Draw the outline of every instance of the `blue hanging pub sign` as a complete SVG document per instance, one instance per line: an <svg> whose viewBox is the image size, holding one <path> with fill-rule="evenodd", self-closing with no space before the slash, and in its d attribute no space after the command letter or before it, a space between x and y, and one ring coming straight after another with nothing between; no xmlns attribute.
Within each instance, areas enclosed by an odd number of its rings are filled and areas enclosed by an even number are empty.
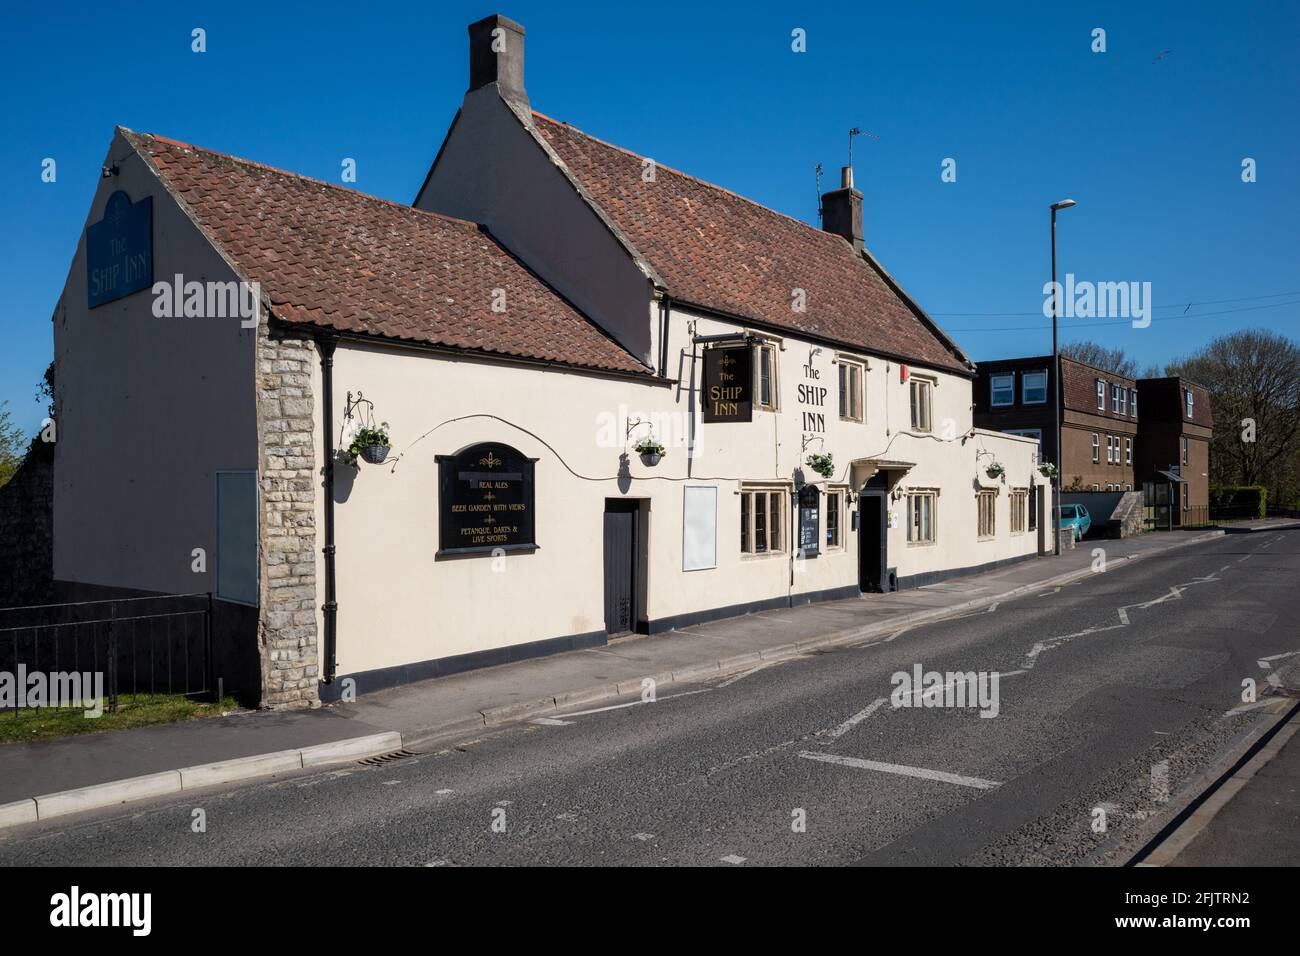
<svg viewBox="0 0 1300 956"><path fill-rule="evenodd" d="M133 203L124 191L118 190L109 197L101 221L88 226L86 232L86 249L88 308L93 308L150 287L153 283L152 239L152 196Z"/></svg>

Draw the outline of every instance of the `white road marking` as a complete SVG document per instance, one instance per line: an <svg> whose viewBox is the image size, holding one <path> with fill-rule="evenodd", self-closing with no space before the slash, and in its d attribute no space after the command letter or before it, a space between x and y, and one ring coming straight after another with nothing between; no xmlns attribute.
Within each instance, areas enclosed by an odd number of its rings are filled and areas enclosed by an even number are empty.
<svg viewBox="0 0 1300 956"><path fill-rule="evenodd" d="M1126 609L1123 606L1117 609L1120 620L1125 625L1129 625L1130 623Z"/></svg>
<svg viewBox="0 0 1300 956"><path fill-rule="evenodd" d="M658 698L650 701L640 699L620 704L576 712L566 713L564 717L577 717L632 707L644 704L661 702L686 696L708 692L714 689L710 687L697 690L689 691Z"/></svg>
<svg viewBox="0 0 1300 956"><path fill-rule="evenodd" d="M650 833L640 832L633 835L634 839L644 842L647 842L653 839L655 835Z"/></svg>
<svg viewBox="0 0 1300 956"><path fill-rule="evenodd" d="M846 733L863 720L868 717L888 701L889 697L882 697L875 700L869 705L826 734L829 739L836 739Z"/></svg>
<svg viewBox="0 0 1300 956"><path fill-rule="evenodd" d="M908 625L894 632L882 639L869 641L850 646L856 649L876 646L882 644L890 642L913 628L916 625ZM957 618L947 619L954 620Z"/></svg>
<svg viewBox="0 0 1300 956"><path fill-rule="evenodd" d="M724 688L744 678L752 675L780 661L767 661L761 663L756 666L741 672L730 677L715 686L718 688Z"/></svg>
<svg viewBox="0 0 1300 956"><path fill-rule="evenodd" d="M443 796L449 795L454 793L455 791L451 789L440 789L434 792L436 795Z"/></svg>
<svg viewBox="0 0 1300 956"><path fill-rule="evenodd" d="M399 780L388 780L381 783L386 786L393 786L398 785L402 782Z"/></svg>
<svg viewBox="0 0 1300 956"><path fill-rule="evenodd" d="M809 759L857 769L870 770L949 783L979 789L993 789L1001 785L1000 782L923 768L900 765L818 752L803 751L798 756Z"/></svg>
<svg viewBox="0 0 1300 956"><path fill-rule="evenodd" d="M573 723L573 721L562 720L555 718L541 717L530 720L528 723L545 726L567 726Z"/></svg>
<svg viewBox="0 0 1300 956"><path fill-rule="evenodd" d="M747 858L733 854L727 856L722 857L721 861L729 864L736 865L743 864Z"/></svg>
<svg viewBox="0 0 1300 956"><path fill-rule="evenodd" d="M1287 658L1298 655L1300 655L1300 650L1293 650L1295 651L1286 652L1261 658L1257 661L1260 667L1268 667L1271 663L1265 663Z"/></svg>
<svg viewBox="0 0 1300 956"><path fill-rule="evenodd" d="M1047 641L1036 643L1027 654L1025 659L1022 663L1022 670L1031 670L1035 665L1038 657L1042 652L1056 648L1077 637L1085 636L1094 633L1117 629L1125 626L1124 623L1102 627L1092 627L1079 632L1052 638Z"/></svg>
<svg viewBox="0 0 1300 956"><path fill-rule="evenodd" d="M1276 703L1279 699L1274 696L1248 704L1242 704L1235 707L1224 713L1222 716L1226 717L1247 712Z"/></svg>

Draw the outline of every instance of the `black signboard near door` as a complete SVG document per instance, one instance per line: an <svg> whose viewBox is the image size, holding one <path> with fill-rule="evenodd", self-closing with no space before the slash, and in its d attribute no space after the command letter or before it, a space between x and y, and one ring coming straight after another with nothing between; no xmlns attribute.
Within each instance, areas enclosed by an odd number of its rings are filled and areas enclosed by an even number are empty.
<svg viewBox="0 0 1300 956"><path fill-rule="evenodd" d="M702 419L703 423L728 422L750 422L752 418L753 353L749 347L714 347L705 350L704 357Z"/></svg>
<svg viewBox="0 0 1300 956"><path fill-rule="evenodd" d="M798 544L801 555L806 558L819 555L820 493L815 485L806 485L799 493L799 539Z"/></svg>
<svg viewBox="0 0 1300 956"><path fill-rule="evenodd" d="M508 445L490 442L472 445L454 455L437 457L439 468L439 498L440 556L535 549L534 478L535 459L528 458Z"/></svg>

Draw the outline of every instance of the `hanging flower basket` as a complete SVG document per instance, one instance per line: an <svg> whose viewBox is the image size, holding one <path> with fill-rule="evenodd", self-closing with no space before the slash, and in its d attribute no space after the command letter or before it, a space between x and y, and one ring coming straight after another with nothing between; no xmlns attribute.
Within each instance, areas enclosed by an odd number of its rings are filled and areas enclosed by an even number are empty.
<svg viewBox="0 0 1300 956"><path fill-rule="evenodd" d="M373 464L381 464L387 459L391 446L387 423L382 423L379 427L366 426L358 430L347 451L348 456L354 463L358 456L367 462Z"/></svg>
<svg viewBox="0 0 1300 956"><path fill-rule="evenodd" d="M828 453L813 453L808 456L805 463L814 471L823 478L827 479L832 478L835 473L835 468L832 454Z"/></svg>
<svg viewBox="0 0 1300 956"><path fill-rule="evenodd" d="M1050 481L1054 481L1057 476L1057 470L1054 463L1046 462L1038 466L1039 473Z"/></svg>
<svg viewBox="0 0 1300 956"><path fill-rule="evenodd" d="M650 467L656 466L666 454L666 449L661 443L652 438L640 440L635 447L635 451L639 454L643 463Z"/></svg>
<svg viewBox="0 0 1300 956"><path fill-rule="evenodd" d="M991 479L998 479L1005 475L1005 467L1000 463L995 461L987 467L986 472L987 476Z"/></svg>

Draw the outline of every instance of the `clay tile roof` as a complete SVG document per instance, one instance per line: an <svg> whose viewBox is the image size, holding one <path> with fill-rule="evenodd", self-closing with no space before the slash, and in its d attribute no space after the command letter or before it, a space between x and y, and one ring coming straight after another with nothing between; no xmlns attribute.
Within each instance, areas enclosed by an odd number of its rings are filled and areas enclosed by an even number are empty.
<svg viewBox="0 0 1300 956"><path fill-rule="evenodd" d="M191 215L249 280L259 282L274 314L283 321L600 370L649 374L648 369L531 273L475 224L404 206L344 188L161 137L122 130L135 149L148 160ZM505 312L493 312L494 290L505 291Z"/></svg>
<svg viewBox="0 0 1300 956"><path fill-rule="evenodd" d="M656 164L654 182L642 181L644 158L596 139L567 124L533 112L535 131L551 146L572 175L602 209L613 224L667 283L669 295L683 302L796 332L803 332L868 351L903 357L921 364L970 372L970 363L933 323L911 303L870 257L858 256L846 240L764 207L724 189ZM801 314L791 309L792 289L807 291L807 311Z"/></svg>

